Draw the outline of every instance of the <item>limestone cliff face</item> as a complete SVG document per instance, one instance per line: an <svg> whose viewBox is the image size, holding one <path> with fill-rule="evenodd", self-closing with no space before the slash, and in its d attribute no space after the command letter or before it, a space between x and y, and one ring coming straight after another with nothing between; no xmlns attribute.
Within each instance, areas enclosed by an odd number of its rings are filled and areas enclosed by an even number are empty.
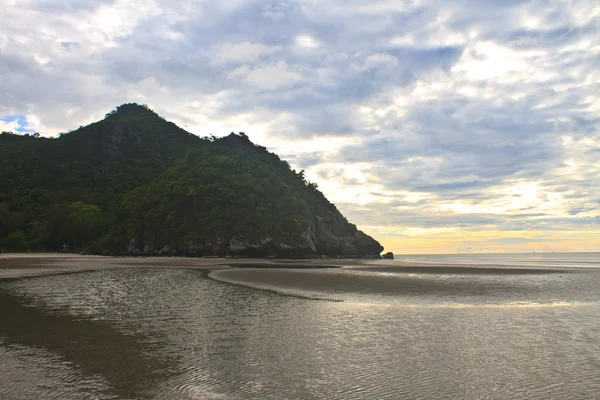
<svg viewBox="0 0 600 400"><path fill-rule="evenodd" d="M350 257L378 256L383 251L383 247L375 239L356 229L356 226L347 222L339 212L328 212L327 214L315 216L316 235L315 235L317 251L320 255Z"/></svg>
<svg viewBox="0 0 600 400"><path fill-rule="evenodd" d="M298 239L292 242L287 242L268 237L257 240L233 237L229 239L220 237L210 240L199 240L191 241L181 246L171 246L167 244L157 244L147 243L142 245L133 238L128 247L128 255L186 256L198 257L205 256L220 256L274 258L317 258L321 257L340 258L380 258L380 254L384 248L376 240L359 230L339 232L340 237L331 231L321 222L317 222L318 229L316 233L309 227ZM318 220L322 217L314 217Z"/></svg>
<svg viewBox="0 0 600 400"><path fill-rule="evenodd" d="M123 137L126 133L126 129L119 125L109 125L102 130L101 129L100 138L101 136L100 144L103 157L103 162L102 167L104 170L108 170L117 164L121 160L122 154L122 147Z"/></svg>
<svg viewBox="0 0 600 400"><path fill-rule="evenodd" d="M348 223L339 212L329 212L323 215L315 215L313 225L307 227L296 239L284 241L271 237L265 237L258 240L239 237L224 238L219 236L209 240L193 240L179 246L157 243L146 243L142 245L139 241L133 238L128 247L128 255L156 255L165 256L174 255L198 257L205 256L259 257L272 258L317 258L321 257L340 258L381 258L380 254L384 249L378 241L356 228L353 224Z"/></svg>

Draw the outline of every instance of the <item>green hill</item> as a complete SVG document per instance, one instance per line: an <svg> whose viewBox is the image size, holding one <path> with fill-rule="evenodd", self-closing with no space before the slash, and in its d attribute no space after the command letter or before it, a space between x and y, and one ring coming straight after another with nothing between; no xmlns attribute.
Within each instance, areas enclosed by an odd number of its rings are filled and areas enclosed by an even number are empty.
<svg viewBox="0 0 600 400"><path fill-rule="evenodd" d="M147 107L135 104L123 104L100 121L54 138L3 132L0 138L0 246L10 251L63 249L66 244L70 250L97 253L200 256L219 255L302 257L321 255L354 257L377 256L383 249L379 243L350 224L313 184L274 154L252 143L243 133L222 138L200 138L163 119Z"/></svg>

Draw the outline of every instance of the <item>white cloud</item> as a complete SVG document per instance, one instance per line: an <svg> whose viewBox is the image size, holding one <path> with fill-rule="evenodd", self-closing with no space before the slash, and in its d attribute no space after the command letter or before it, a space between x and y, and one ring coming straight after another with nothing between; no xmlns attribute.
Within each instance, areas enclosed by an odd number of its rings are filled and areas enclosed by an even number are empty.
<svg viewBox="0 0 600 400"><path fill-rule="evenodd" d="M18 122L16 121L8 121L8 122L0 120L0 132L16 132L19 127L20 127Z"/></svg>
<svg viewBox="0 0 600 400"><path fill-rule="evenodd" d="M298 35L300 36L296 36L296 43L299 47L308 48L315 48L319 47L319 44L315 39L308 35Z"/></svg>
<svg viewBox="0 0 600 400"><path fill-rule="evenodd" d="M454 67L452 71L455 73L464 73L467 79L472 80L485 80L503 78L511 78L506 76L515 73L519 74L517 79L521 79L521 74L533 70L530 66L527 59L529 55L524 55L492 42L479 42L471 49L467 49L463 55L462 59Z"/></svg>
<svg viewBox="0 0 600 400"><path fill-rule="evenodd" d="M259 59L263 56L273 54L279 49L274 46L269 46L256 42L242 42L233 44L229 43L220 44L215 52L213 60L216 64L237 63L251 63Z"/></svg>
<svg viewBox="0 0 600 400"><path fill-rule="evenodd" d="M279 89L285 89L291 87L302 79L302 75L300 73L290 70L289 66L284 62L278 62L278 63L261 67L254 69L250 69L247 65L237 68L228 75L228 79L239 79L261 90L273 91Z"/></svg>

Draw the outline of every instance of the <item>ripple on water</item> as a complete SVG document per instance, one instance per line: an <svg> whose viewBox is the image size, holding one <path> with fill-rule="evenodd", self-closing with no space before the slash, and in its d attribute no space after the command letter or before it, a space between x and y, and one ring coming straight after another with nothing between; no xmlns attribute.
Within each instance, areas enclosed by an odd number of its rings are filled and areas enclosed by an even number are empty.
<svg viewBox="0 0 600 400"><path fill-rule="evenodd" d="M0 336L0 396L3 400L18 399L55 399L59 400L84 399L114 399L119 398L110 392L110 386L101 375L87 376L80 371L69 362L56 355L42 349L15 345L7 345Z"/></svg>
<svg viewBox="0 0 600 400"><path fill-rule="evenodd" d="M32 346L16 347L17 336L12 330L0 345L0 371L11 370L0 375L0 396L22 392L13 399L35 398L35 381L13 379L6 373L26 376L29 368L45 358L60 367L52 373L40 371L40 376L56 376L50 382L73 399L72 387L80 382L95 382L101 395L129 391L141 398L168 399L395 399L399 398L430 399L446 398L593 399L600 384L600 309L597 302L571 307L528 307L533 302L590 300L585 285L572 293L563 289L552 296L543 294L561 286L546 276L533 276L503 284L492 276L471 279L472 291L463 278L450 279L442 298L431 294L415 279L401 281L403 286L417 285L410 296L425 296L432 306L437 300L439 307L402 307L382 301L390 298L391 287L382 286L387 296L378 295L378 288L363 271L350 272L351 278L343 278L338 272L306 271L317 283L337 279L334 295L344 298L345 302L311 301L214 281L193 270L119 270L0 283L0 288L8 296L27 301L27 305L50 315L46 322L69 320L69 332L56 330L79 343L69 343L85 355L60 350L63 343L57 339L37 337L39 353L30 353L33 361L19 364L14 360L25 360L18 351L31 351ZM445 307L460 304L476 304L488 297L508 306ZM130 354L129 358L146 358L151 368L125 364L121 354ZM365 284L370 291L350 293L347 288ZM88 352L84 339L97 341L96 352ZM286 280L303 283L294 270ZM435 288L444 283L431 276ZM577 278L571 278L566 286L577 285ZM101 355L103 345L109 346L110 352ZM510 306L510 299L521 302Z"/></svg>

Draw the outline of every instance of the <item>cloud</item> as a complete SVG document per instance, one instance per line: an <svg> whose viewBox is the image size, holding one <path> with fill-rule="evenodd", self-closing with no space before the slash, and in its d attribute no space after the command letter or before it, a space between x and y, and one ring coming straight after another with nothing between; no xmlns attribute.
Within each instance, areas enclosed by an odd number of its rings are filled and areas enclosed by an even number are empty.
<svg viewBox="0 0 600 400"><path fill-rule="evenodd" d="M271 91L279 89L288 89L292 87L297 83L302 80L302 75L295 71L291 70L285 62L279 62L275 64L264 66L254 69L244 65L230 72L227 77L228 79L241 81L254 87L262 91Z"/></svg>
<svg viewBox="0 0 600 400"><path fill-rule="evenodd" d="M253 62L258 60L266 55L272 54L276 52L277 48L273 46L267 46L261 43L255 42L249 42L245 42L230 44L232 43L225 43L218 46L212 58L216 64L244 64Z"/></svg>
<svg viewBox="0 0 600 400"><path fill-rule="evenodd" d="M597 229L600 210L599 146L600 78L599 9L593 0L560 0L542 4L528 1L462 0L450 2L427 0L338 1L230 0L219 2L179 1L12 1L6 3L0 18L0 116L22 115L29 128L51 136L98 119L118 104L131 101L147 103L159 113L200 135L245 131L254 140L281 154L296 168L303 169L352 221L400 247L392 238L420 229L459 229L465 236L470 231L518 232L528 230L564 231L576 229L584 237L590 229ZM4 118L1 125L13 129L24 125ZM509 241L492 245L517 246Z"/></svg>
<svg viewBox="0 0 600 400"><path fill-rule="evenodd" d="M27 120L26 115L11 115L0 118L0 132L17 132L19 133L32 132L30 124Z"/></svg>

